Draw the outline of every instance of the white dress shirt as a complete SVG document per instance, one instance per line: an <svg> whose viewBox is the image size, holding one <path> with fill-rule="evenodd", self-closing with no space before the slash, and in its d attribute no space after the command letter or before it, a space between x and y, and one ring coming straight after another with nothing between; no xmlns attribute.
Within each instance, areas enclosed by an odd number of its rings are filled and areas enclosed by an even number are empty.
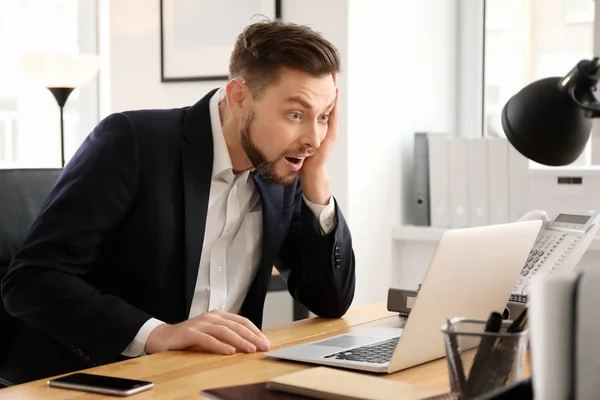
<svg viewBox="0 0 600 400"><path fill-rule="evenodd" d="M236 176L233 171L231 160L224 137L219 112L219 101L224 99L225 93L221 88L210 100L210 114L212 129L214 152L213 166L205 232L196 284L189 315L189 319L215 309L221 309L233 313L238 313L256 274L261 260L262 230L262 205L250 171L246 171ZM152 318L141 327L134 339L122 353L123 356L135 357L143 354L147 339L152 330L165 322ZM315 204L302 197L305 202L319 220L323 233L328 233L337 225L334 204L331 198L327 206Z"/></svg>

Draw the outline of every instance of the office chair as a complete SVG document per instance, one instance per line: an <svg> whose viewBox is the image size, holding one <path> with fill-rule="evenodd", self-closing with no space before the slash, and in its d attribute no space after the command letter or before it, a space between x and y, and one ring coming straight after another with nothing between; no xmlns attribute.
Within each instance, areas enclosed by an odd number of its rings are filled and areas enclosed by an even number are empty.
<svg viewBox="0 0 600 400"><path fill-rule="evenodd" d="M12 258L22 245L33 222L37 216L42 205L55 183L62 170L58 169L0 169L0 282L6 274ZM0 366L2 365L14 339L22 332L22 323L8 314L0 299ZM10 382L0 377L0 387L9 386Z"/></svg>

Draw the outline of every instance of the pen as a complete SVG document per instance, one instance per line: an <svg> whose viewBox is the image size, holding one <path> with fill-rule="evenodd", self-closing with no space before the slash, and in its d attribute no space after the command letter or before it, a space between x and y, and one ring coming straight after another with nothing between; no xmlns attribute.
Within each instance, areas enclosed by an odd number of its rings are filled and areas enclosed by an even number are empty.
<svg viewBox="0 0 600 400"><path fill-rule="evenodd" d="M524 309L508 328L507 332L513 333L522 332L528 320L528 312L527 314L528 309L526 306Z"/></svg>
<svg viewBox="0 0 600 400"><path fill-rule="evenodd" d="M459 347L454 332L448 332L448 337L450 342L451 350L452 354L451 354L455 370L455 375L458 381L458 386L461 392L464 390L466 380ZM447 326L449 331L455 329L451 323L450 319L447 319Z"/></svg>
<svg viewBox="0 0 600 400"><path fill-rule="evenodd" d="M485 373L485 366L489 361L490 355L498 338L493 336L482 335L469 375L465 388L464 393L466 397L475 396L481 394L479 390L481 387L485 385L485 381L490 378ZM484 332L489 333L495 333L499 332L502 324L502 315L497 312L492 312L486 323Z"/></svg>
<svg viewBox="0 0 600 400"><path fill-rule="evenodd" d="M503 338L494 351L495 367L492 373L493 378L490 379L490 383L495 386L505 385L510 377L515 359L515 346L519 339L517 338ZM507 329L506 333L518 333L523 332L528 320L528 310L526 307Z"/></svg>

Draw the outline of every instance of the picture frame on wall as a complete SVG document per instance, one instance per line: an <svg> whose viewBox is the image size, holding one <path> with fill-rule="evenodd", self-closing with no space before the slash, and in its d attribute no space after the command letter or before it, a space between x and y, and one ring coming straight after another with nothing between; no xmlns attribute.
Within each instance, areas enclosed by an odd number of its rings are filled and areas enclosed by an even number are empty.
<svg viewBox="0 0 600 400"><path fill-rule="evenodd" d="M247 25L266 19L281 19L281 0L160 0L160 46L161 82L215 81L228 79L228 71L229 59L237 37Z"/></svg>

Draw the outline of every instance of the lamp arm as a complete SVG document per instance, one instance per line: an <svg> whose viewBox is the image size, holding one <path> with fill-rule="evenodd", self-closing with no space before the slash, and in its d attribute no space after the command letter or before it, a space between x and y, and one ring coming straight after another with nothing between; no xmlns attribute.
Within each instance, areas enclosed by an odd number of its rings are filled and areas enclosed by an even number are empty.
<svg viewBox="0 0 600 400"><path fill-rule="evenodd" d="M600 104L597 100L594 94L597 84L600 80L600 60L597 56L590 60L581 60L560 82L559 89L563 91L567 91L573 102L579 107L586 111L585 116L588 118L595 118L600 117Z"/></svg>
<svg viewBox="0 0 600 400"><path fill-rule="evenodd" d="M595 97L593 88L587 88L583 96L589 104L585 104L577 99L577 97L575 94L575 86L572 86L569 90L569 94L573 102L581 108L586 111L585 116L588 118L596 118L600 117L600 104Z"/></svg>

